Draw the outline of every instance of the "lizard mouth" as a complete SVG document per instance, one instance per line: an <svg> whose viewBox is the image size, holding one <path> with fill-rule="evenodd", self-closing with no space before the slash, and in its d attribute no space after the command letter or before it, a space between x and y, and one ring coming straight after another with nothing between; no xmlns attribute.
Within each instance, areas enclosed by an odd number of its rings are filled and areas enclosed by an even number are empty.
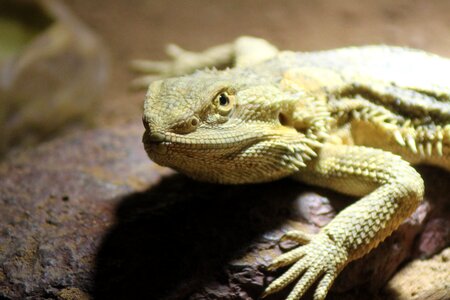
<svg viewBox="0 0 450 300"><path fill-rule="evenodd" d="M146 130L143 135L142 139L145 149L147 153L155 152L159 154L166 154L168 150L169 149L167 149L170 143L171 142L167 141L166 135L163 134L158 132L151 132L150 130Z"/></svg>
<svg viewBox="0 0 450 300"><path fill-rule="evenodd" d="M147 129L143 134L142 141L147 152L158 154L166 154L169 148L174 150L177 148L184 149L184 151L189 151L189 149L196 149L196 151L219 151L232 148L242 148L266 138L265 134L259 134L254 132L238 133L232 130L226 131L222 131L219 137L215 133L205 132L196 132L188 134L178 134L170 132L151 131Z"/></svg>
<svg viewBox="0 0 450 300"><path fill-rule="evenodd" d="M146 129L143 136L143 144L155 145L166 144L166 145L170 144L174 144L193 145L198 144L196 143L201 141L196 138L190 137L183 135L172 133L152 132Z"/></svg>
<svg viewBox="0 0 450 300"><path fill-rule="evenodd" d="M166 139L167 139L165 134L158 132L151 132L150 130L146 130L144 133L143 138L143 140L142 140L144 144L152 144L152 143L156 144L161 143L166 141Z"/></svg>

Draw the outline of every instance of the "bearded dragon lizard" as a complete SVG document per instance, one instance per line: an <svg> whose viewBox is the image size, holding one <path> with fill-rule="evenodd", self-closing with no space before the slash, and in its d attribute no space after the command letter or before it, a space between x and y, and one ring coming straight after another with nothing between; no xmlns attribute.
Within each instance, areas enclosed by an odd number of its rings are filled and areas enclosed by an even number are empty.
<svg viewBox="0 0 450 300"><path fill-rule="evenodd" d="M328 51L301 53L281 51L264 40L251 37L240 37L235 42L214 47L200 53L189 52L171 44L167 50L173 61L134 61L134 68L146 74L134 82L135 86L149 86L145 99L143 120L145 128L143 143L150 158L158 164L170 167L198 180L228 184L236 184L266 182L289 176L307 183L324 187L362 198L341 212L315 236L296 231L288 232L285 237L301 242L302 246L281 255L270 264L270 269L292 265L286 272L267 287L263 296L273 293L298 280L287 299L300 299L311 285L317 283L314 300L324 299L335 278L348 263L365 255L394 231L416 208L423 197L424 185L422 178L410 164L424 163L450 170L450 60L418 50L397 47L379 46L352 47ZM219 70L214 67L230 67Z"/></svg>

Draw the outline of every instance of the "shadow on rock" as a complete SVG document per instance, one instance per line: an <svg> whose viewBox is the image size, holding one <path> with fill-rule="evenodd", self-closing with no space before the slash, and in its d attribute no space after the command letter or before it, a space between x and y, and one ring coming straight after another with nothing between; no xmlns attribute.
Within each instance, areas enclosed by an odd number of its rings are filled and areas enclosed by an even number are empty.
<svg viewBox="0 0 450 300"><path fill-rule="evenodd" d="M130 195L121 201L116 213L116 223L105 237L97 255L94 293L95 299L135 299L143 297L151 299L172 298L180 299L187 297L212 278L222 278L217 272L231 260L236 257L242 256L248 246L264 233L280 226L289 216L293 202L303 189L301 184L287 180L261 185L228 186L200 183L179 175L164 178L160 184L144 192ZM222 280L226 281L226 275Z"/></svg>

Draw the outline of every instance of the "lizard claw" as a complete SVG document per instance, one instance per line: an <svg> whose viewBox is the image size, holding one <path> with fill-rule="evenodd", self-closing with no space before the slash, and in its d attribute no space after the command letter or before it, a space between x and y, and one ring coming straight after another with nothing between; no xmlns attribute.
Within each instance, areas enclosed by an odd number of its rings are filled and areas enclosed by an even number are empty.
<svg viewBox="0 0 450 300"><path fill-rule="evenodd" d="M320 280L314 294L314 300L321 300L325 299L329 289L337 276L345 265L347 259L347 255L345 250L338 246L324 234L320 234L311 238L309 244L302 246L283 254L273 261L267 269L271 270L294 263L284 274L274 281L267 287L262 296L263 297L276 292L284 288L299 277L301 277L290 294L287 299L290 300L297 300L301 298L312 284ZM296 232L293 236L298 237Z"/></svg>

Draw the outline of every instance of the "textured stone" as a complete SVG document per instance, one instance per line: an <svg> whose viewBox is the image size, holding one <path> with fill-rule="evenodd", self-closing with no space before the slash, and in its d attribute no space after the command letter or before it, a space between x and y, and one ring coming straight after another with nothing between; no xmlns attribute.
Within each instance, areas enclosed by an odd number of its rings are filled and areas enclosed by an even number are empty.
<svg viewBox="0 0 450 300"><path fill-rule="evenodd" d="M152 163L147 158L140 141L143 129L140 124L95 130L70 136L41 146L30 152L12 155L0 168L0 298L9 299L84 299L94 296L99 299L132 299L150 295L155 299L256 299L265 287L278 273L267 273L263 267L284 250L294 246L292 242L276 243L285 231L295 229L316 232L353 199L320 188L310 187L288 180L258 185L226 186L196 182ZM400 265L417 251L419 243L414 241L426 223L438 219L448 220L448 212L440 201L445 201L450 190L448 186L449 174L432 168L422 168L428 189L427 200L401 228L370 254L346 268L335 285L329 299L376 299L377 293ZM287 294L286 290L267 299L281 299Z"/></svg>
<svg viewBox="0 0 450 300"><path fill-rule="evenodd" d="M397 273L388 284L385 290L391 297L400 300L439 300L450 299L450 248L448 248L426 261L417 260L409 264Z"/></svg>
<svg viewBox="0 0 450 300"><path fill-rule="evenodd" d="M68 288L76 288L83 292L92 291L95 260L97 250L106 231L114 222L114 209L121 196L141 190L158 180L164 170L150 163L140 144L140 126L95 131L54 142L22 155L13 155L10 161L0 166L0 275L0 297L16 299L26 297L36 298L59 295L63 298L68 295Z"/></svg>

